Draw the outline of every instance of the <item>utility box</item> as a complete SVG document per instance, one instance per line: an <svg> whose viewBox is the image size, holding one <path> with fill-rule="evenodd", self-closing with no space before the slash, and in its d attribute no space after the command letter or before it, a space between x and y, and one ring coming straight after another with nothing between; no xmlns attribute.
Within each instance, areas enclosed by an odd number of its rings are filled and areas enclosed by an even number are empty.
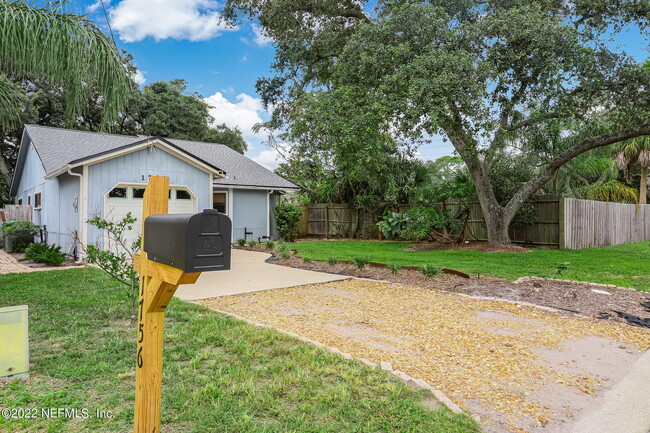
<svg viewBox="0 0 650 433"><path fill-rule="evenodd" d="M16 306L0 308L0 379L11 377L16 378L29 378L29 372L28 312L28 306L24 305L20 306Z"/></svg>
<svg viewBox="0 0 650 433"><path fill-rule="evenodd" d="M146 217L144 225L144 242L143 249L146 253L149 260L175 267L189 273L224 270L230 269L231 253L231 240L232 224L229 217L212 209L207 209L200 213L194 214L159 214Z"/></svg>

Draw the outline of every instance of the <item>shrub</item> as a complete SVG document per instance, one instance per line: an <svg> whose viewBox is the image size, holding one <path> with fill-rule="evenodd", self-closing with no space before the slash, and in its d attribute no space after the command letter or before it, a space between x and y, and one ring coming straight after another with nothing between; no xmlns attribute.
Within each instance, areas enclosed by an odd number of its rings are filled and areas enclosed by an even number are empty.
<svg viewBox="0 0 650 433"><path fill-rule="evenodd" d="M460 219L450 216L446 211L438 211L434 208L422 207L415 207L406 212L400 213L392 212L384 216L382 221L377 223L384 237L388 239L402 240L421 241L426 239L432 241L443 241L448 239L452 233L457 232L461 225Z"/></svg>
<svg viewBox="0 0 650 433"><path fill-rule="evenodd" d="M270 239L266 241L265 246L268 249L273 249L275 245L275 241L274 241Z"/></svg>
<svg viewBox="0 0 650 433"><path fill-rule="evenodd" d="M420 271L424 276L425 279L430 279L435 277L439 274L440 270L439 268L431 267L427 265L423 265L420 269Z"/></svg>
<svg viewBox="0 0 650 433"><path fill-rule="evenodd" d="M236 241L236 242L238 245L242 247L246 245L247 241L245 240L247 239L241 238Z"/></svg>
<svg viewBox="0 0 650 433"><path fill-rule="evenodd" d="M291 256L291 251L290 246L284 243L279 243L275 248L275 252L283 259L289 259Z"/></svg>
<svg viewBox="0 0 650 433"><path fill-rule="evenodd" d="M400 273L401 271L401 267L398 265L389 265L388 267L391 273L391 274L396 275Z"/></svg>
<svg viewBox="0 0 650 433"><path fill-rule="evenodd" d="M355 265L357 269L362 269L368 265L370 261L369 257L365 256L366 257L357 257L352 259L353 264Z"/></svg>
<svg viewBox="0 0 650 433"><path fill-rule="evenodd" d="M21 252L25 250L29 245L34 243L34 238L38 233L40 226L31 223L27 221L17 221L10 225L4 226L1 228L5 236L9 235L13 240L13 244L14 250Z"/></svg>
<svg viewBox="0 0 650 433"><path fill-rule="evenodd" d="M563 272L568 270L570 267L570 262L565 262L557 265L556 273L559 275Z"/></svg>
<svg viewBox="0 0 650 433"><path fill-rule="evenodd" d="M301 210L299 206L283 201L274 208L274 220L276 224L276 229L279 237L286 241L293 241L298 237L299 231L299 224L301 216Z"/></svg>
<svg viewBox="0 0 650 433"><path fill-rule="evenodd" d="M48 264L51 265L59 265L65 261L66 255L61 252L61 246L43 244L39 243L34 243L25 248L25 256L24 260L30 260L35 262Z"/></svg>
<svg viewBox="0 0 650 433"><path fill-rule="evenodd" d="M251 247L256 247L258 244L258 242L254 240L248 240L247 243L248 246Z"/></svg>
<svg viewBox="0 0 650 433"><path fill-rule="evenodd" d="M310 263L311 261L311 259L306 257L303 257L302 259L304 263Z"/></svg>
<svg viewBox="0 0 650 433"><path fill-rule="evenodd" d="M338 261L335 257L330 257L327 259L327 263L330 265L335 265L339 262Z"/></svg>

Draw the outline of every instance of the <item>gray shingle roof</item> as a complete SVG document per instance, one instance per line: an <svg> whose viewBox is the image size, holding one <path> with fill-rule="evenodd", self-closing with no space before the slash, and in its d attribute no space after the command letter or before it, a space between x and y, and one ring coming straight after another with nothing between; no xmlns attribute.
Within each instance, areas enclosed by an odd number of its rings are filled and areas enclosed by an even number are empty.
<svg viewBox="0 0 650 433"><path fill-rule="evenodd" d="M79 131L35 125L25 125L25 130L39 155L47 174L51 174L60 170L72 162L82 160L103 153L134 144L153 137L145 136L130 136ZM235 186L251 186L293 189L295 185L225 145L214 143L209 143L163 138L165 140L197 158L225 172L228 177L217 181L219 184Z"/></svg>

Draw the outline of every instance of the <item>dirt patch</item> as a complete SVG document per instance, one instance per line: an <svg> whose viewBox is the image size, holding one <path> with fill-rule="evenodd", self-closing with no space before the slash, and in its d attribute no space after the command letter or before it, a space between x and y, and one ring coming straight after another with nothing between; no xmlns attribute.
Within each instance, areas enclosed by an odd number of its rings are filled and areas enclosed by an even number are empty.
<svg viewBox="0 0 650 433"><path fill-rule="evenodd" d="M631 324L633 318L650 321L650 293L612 287L594 287L587 283L538 280L523 281L518 283L506 279L473 275L470 279L449 275L440 275L433 279L426 279L419 271L402 270L396 275L386 268L368 267L359 270L348 264L339 263L331 266L325 262L317 261L306 262L295 256L287 260L272 259L274 263L285 266L383 281L387 281L439 291L498 298L556 308L568 314L578 314L606 320L616 321Z"/></svg>
<svg viewBox="0 0 650 433"><path fill-rule="evenodd" d="M346 280L331 283L251 293L244 296L229 296L200 301L206 305L295 333L349 353L356 358L391 362L395 369L424 380L444 392L455 402L480 415L485 433L509 432L556 433L570 431L570 426L584 411L598 404L600 396L615 384L642 352L650 348L650 331L613 322L552 313L531 307L498 301L479 300L416 287L366 280ZM608 368L614 362L617 368Z"/></svg>
<svg viewBox="0 0 650 433"><path fill-rule="evenodd" d="M432 251L455 250L468 250L495 253L527 253L531 251L526 248L512 244L494 245L483 242L466 241L463 243L426 243L428 242L415 243L410 246L402 249L406 251Z"/></svg>

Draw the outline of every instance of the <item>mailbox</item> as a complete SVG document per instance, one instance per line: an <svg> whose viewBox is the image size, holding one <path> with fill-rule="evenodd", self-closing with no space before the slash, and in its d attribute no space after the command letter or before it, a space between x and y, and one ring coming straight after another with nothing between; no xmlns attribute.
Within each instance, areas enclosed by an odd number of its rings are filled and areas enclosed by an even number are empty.
<svg viewBox="0 0 650 433"><path fill-rule="evenodd" d="M146 253L149 260L172 266L188 273L224 270L230 269L231 250L231 221L228 216L211 209L207 209L200 213L194 214L163 214L151 215L145 219L144 228L144 244L143 249Z"/></svg>

